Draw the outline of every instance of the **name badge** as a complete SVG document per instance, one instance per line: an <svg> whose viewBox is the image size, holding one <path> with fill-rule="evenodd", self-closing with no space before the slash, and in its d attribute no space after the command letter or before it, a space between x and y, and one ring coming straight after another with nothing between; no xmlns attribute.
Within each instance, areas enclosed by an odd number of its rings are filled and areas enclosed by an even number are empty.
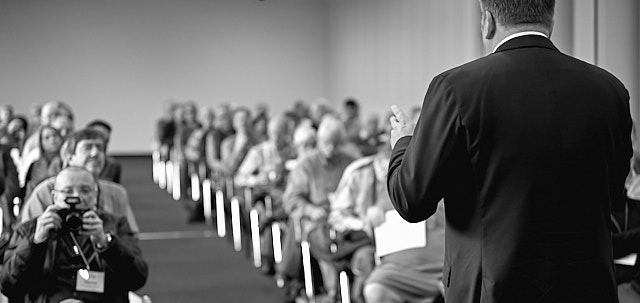
<svg viewBox="0 0 640 303"><path fill-rule="evenodd" d="M85 269L79 269L76 276L76 290L81 291L99 293L104 293L105 272L92 271Z"/></svg>

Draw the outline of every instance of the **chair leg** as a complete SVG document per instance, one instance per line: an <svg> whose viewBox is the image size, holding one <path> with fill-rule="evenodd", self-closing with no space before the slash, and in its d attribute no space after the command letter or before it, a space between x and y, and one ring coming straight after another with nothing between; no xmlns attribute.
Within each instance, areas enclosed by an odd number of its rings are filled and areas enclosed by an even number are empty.
<svg viewBox="0 0 640 303"><path fill-rule="evenodd" d="M254 266L259 269L262 265L262 259L260 238L259 223L258 218L259 220L259 215L257 209L252 209L250 212L250 221L251 237L253 256Z"/></svg>
<svg viewBox="0 0 640 303"><path fill-rule="evenodd" d="M217 189L215 195L216 193L216 199L215 203L216 211L217 228L218 236L223 239L226 235L226 221L224 205L224 194L221 189Z"/></svg>
<svg viewBox="0 0 640 303"><path fill-rule="evenodd" d="M240 218L240 203L237 197L233 197L231 200L231 214L232 228L232 232L234 247L235 251L241 251L242 249L241 225Z"/></svg>

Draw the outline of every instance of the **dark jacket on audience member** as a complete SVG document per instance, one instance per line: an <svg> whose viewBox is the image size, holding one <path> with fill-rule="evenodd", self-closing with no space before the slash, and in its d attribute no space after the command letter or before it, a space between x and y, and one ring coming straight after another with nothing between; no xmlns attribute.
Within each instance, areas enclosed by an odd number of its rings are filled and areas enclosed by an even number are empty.
<svg viewBox="0 0 640 303"><path fill-rule="evenodd" d="M112 233L112 240L104 250L98 252L102 265L101 271L105 271L105 287L104 294L100 295L75 290L76 274L78 269L86 267L81 257L73 253L73 243L68 233L60 231L55 237L39 244L34 244L33 239L36 227L37 217L18 226L4 255L4 265L0 273L0 281L3 293L13 302L41 302L37 299L50 298L54 303L65 298L74 297L82 300L86 303L95 302L128 302L128 292L139 289L145 284L148 273L148 268L126 219L121 217L99 211L99 215L103 222L105 233ZM87 236L77 236L88 258L92 254L93 250L91 243ZM90 264L94 268L100 268L94 260Z"/></svg>
<svg viewBox="0 0 640 303"><path fill-rule="evenodd" d="M528 35L508 40L494 53L436 76L430 85L413 135L399 139L392 153L388 178L389 193L395 207L404 218L413 222L423 220L435 212L438 201L444 197L447 218L445 264L443 281L446 288L446 302L462 303L483 302L617 302L612 253L610 210L620 205L631 154L631 122L628 92L620 81L606 71L563 54L546 37Z"/></svg>

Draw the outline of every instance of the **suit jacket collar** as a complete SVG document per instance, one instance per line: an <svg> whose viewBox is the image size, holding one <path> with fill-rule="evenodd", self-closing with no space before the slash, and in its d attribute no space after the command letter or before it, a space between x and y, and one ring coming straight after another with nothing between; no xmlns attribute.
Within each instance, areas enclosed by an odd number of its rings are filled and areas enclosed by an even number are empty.
<svg viewBox="0 0 640 303"><path fill-rule="evenodd" d="M517 37L506 42L499 47L494 53L497 53L514 49L523 48L528 48L532 47L545 48L553 50L558 50L548 38L542 36L532 35L527 35L525 36Z"/></svg>

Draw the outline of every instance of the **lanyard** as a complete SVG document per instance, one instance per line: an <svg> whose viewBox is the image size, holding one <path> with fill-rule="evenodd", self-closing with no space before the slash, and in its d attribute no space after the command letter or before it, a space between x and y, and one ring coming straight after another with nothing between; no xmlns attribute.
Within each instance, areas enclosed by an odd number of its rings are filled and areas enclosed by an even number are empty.
<svg viewBox="0 0 640 303"><path fill-rule="evenodd" d="M99 257L96 251L95 250L89 259L87 259L81 247L74 234L73 233L69 233L74 244L73 249L76 254L76 255L80 255L82 259L86 266L86 270L91 270L90 266L90 262L96 259L100 268L102 267Z"/></svg>

